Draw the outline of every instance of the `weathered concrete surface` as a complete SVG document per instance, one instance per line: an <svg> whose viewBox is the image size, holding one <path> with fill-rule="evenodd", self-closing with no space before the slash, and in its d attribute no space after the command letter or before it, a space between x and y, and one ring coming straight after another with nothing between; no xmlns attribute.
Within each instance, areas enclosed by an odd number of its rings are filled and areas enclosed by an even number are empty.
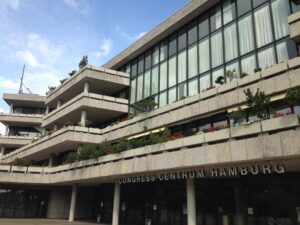
<svg viewBox="0 0 300 225"><path fill-rule="evenodd" d="M48 219L0 219L0 225L70 225L70 223L66 220ZM89 222L80 221L76 221L71 224L73 225L86 225L97 224L93 221ZM104 225L109 225L107 224L101 224Z"/></svg>

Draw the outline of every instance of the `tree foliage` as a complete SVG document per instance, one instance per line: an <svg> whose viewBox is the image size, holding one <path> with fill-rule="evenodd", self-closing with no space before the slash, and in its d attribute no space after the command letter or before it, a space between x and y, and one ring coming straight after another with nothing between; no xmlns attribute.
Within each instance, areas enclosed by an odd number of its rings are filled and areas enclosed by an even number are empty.
<svg viewBox="0 0 300 225"><path fill-rule="evenodd" d="M239 109L235 111L230 112L228 116L230 120L233 120L234 125L236 124L240 124L239 125L245 120L246 116L246 114L244 110L242 110L239 106Z"/></svg>
<svg viewBox="0 0 300 225"><path fill-rule="evenodd" d="M300 104L300 85L289 89L287 92L286 96L286 100L289 105L296 105Z"/></svg>
<svg viewBox="0 0 300 225"><path fill-rule="evenodd" d="M53 90L55 90L56 87L54 86L48 86L48 92L47 90L46 95L50 94Z"/></svg>
<svg viewBox="0 0 300 225"><path fill-rule="evenodd" d="M73 70L67 74L69 74L69 76L73 76L77 71L78 70Z"/></svg>
<svg viewBox="0 0 300 225"><path fill-rule="evenodd" d="M79 63L79 65L78 63L79 69L81 69L88 64L88 56L83 56L83 57Z"/></svg>
<svg viewBox="0 0 300 225"><path fill-rule="evenodd" d="M135 104L134 106L139 110L141 110L143 112L149 112L153 110L157 104L158 103L155 103L154 99L144 99L136 103Z"/></svg>

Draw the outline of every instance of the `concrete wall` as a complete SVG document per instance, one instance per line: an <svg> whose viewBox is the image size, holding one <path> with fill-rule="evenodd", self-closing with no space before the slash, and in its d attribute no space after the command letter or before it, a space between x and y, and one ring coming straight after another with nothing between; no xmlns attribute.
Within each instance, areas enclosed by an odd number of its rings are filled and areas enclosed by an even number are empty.
<svg viewBox="0 0 300 225"><path fill-rule="evenodd" d="M69 215L70 202L71 198L71 188L56 188L50 191L50 192L48 204L47 218L52 219L67 219Z"/></svg>

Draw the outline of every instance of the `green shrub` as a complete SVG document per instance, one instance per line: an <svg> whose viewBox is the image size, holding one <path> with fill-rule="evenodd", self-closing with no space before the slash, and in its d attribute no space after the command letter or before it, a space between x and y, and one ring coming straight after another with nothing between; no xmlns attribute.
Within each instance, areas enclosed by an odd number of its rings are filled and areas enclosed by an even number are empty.
<svg viewBox="0 0 300 225"><path fill-rule="evenodd" d="M216 78L215 83L218 84L223 85L225 82L225 77L224 76L220 76Z"/></svg>
<svg viewBox="0 0 300 225"><path fill-rule="evenodd" d="M105 141L99 144L98 147L98 157L106 155L113 153L113 149L112 145L105 140Z"/></svg>
<svg viewBox="0 0 300 225"><path fill-rule="evenodd" d="M14 160L11 164L14 166L28 166L29 164L27 161L22 158L18 158L14 159Z"/></svg>
<svg viewBox="0 0 300 225"><path fill-rule="evenodd" d="M168 141L170 136L171 136L171 131L169 130L171 129L165 128L165 130L161 132L157 133L151 133L149 137L151 144L156 144L166 142Z"/></svg>
<svg viewBox="0 0 300 225"><path fill-rule="evenodd" d="M289 105L298 105L300 102L300 85L289 89L287 92L286 96L286 100Z"/></svg>
<svg viewBox="0 0 300 225"><path fill-rule="evenodd" d="M68 163L72 163L78 160L79 160L78 157L78 156L77 152L71 152L67 155L66 162Z"/></svg>
<svg viewBox="0 0 300 225"><path fill-rule="evenodd" d="M246 116L246 115L245 111L240 108L238 109L239 110L233 111L228 115L229 119L233 120L233 123L236 124L240 124L245 120Z"/></svg>
<svg viewBox="0 0 300 225"><path fill-rule="evenodd" d="M85 160L98 158L99 152L96 145L88 144L89 145L84 145L80 151L79 151L78 155L78 159L81 160Z"/></svg>
<svg viewBox="0 0 300 225"><path fill-rule="evenodd" d="M113 145L113 153L119 153L125 151L129 149L129 141L127 139L123 139L117 142L117 143Z"/></svg>

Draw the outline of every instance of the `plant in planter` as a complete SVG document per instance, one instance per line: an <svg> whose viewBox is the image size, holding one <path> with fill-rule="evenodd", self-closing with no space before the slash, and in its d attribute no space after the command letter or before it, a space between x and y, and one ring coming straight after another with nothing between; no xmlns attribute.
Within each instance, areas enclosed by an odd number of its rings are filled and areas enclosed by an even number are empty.
<svg viewBox="0 0 300 225"><path fill-rule="evenodd" d="M254 71L254 73L259 72L261 72L261 68L255 68Z"/></svg>
<svg viewBox="0 0 300 225"><path fill-rule="evenodd" d="M13 162L12 161L11 165L16 166L23 166L24 167L25 166L29 166L29 163L25 160L21 158L15 158Z"/></svg>
<svg viewBox="0 0 300 225"><path fill-rule="evenodd" d="M266 96L266 94L258 89L257 90L255 94L253 94L251 90L248 87L248 89L244 91L244 93L246 96L246 103L249 108L250 108L250 112L251 112L255 115L261 120L268 119L270 118L270 114L268 110L268 106L270 105L270 97L268 96Z"/></svg>
<svg viewBox="0 0 300 225"><path fill-rule="evenodd" d="M223 76L219 76L215 81L216 84L223 85L225 82L225 77Z"/></svg>
<svg viewBox="0 0 300 225"><path fill-rule="evenodd" d="M272 115L273 118L277 118L285 116L285 113L277 112L273 112Z"/></svg>
<svg viewBox="0 0 300 225"><path fill-rule="evenodd" d="M143 100L138 102L133 105L139 110L143 112L149 112L153 110L157 104L153 99L145 99Z"/></svg>
<svg viewBox="0 0 300 225"><path fill-rule="evenodd" d="M288 104L291 105L296 105L300 104L300 85L296 86L292 88L288 89L288 91L287 91L285 99Z"/></svg>
<svg viewBox="0 0 300 225"><path fill-rule="evenodd" d="M249 75L250 74L248 74L244 72L242 74L241 72L240 78L243 78Z"/></svg>
<svg viewBox="0 0 300 225"><path fill-rule="evenodd" d="M224 75L226 78L227 79L231 82L232 81L237 78L237 73L236 75L235 70L229 71L231 70L227 71L226 71Z"/></svg>
<svg viewBox="0 0 300 225"><path fill-rule="evenodd" d="M230 120L233 120L233 124L236 125L236 124L241 125L241 123L245 120L246 116L246 114L244 110L242 110L239 106L239 109L235 111L230 112L228 116Z"/></svg>

